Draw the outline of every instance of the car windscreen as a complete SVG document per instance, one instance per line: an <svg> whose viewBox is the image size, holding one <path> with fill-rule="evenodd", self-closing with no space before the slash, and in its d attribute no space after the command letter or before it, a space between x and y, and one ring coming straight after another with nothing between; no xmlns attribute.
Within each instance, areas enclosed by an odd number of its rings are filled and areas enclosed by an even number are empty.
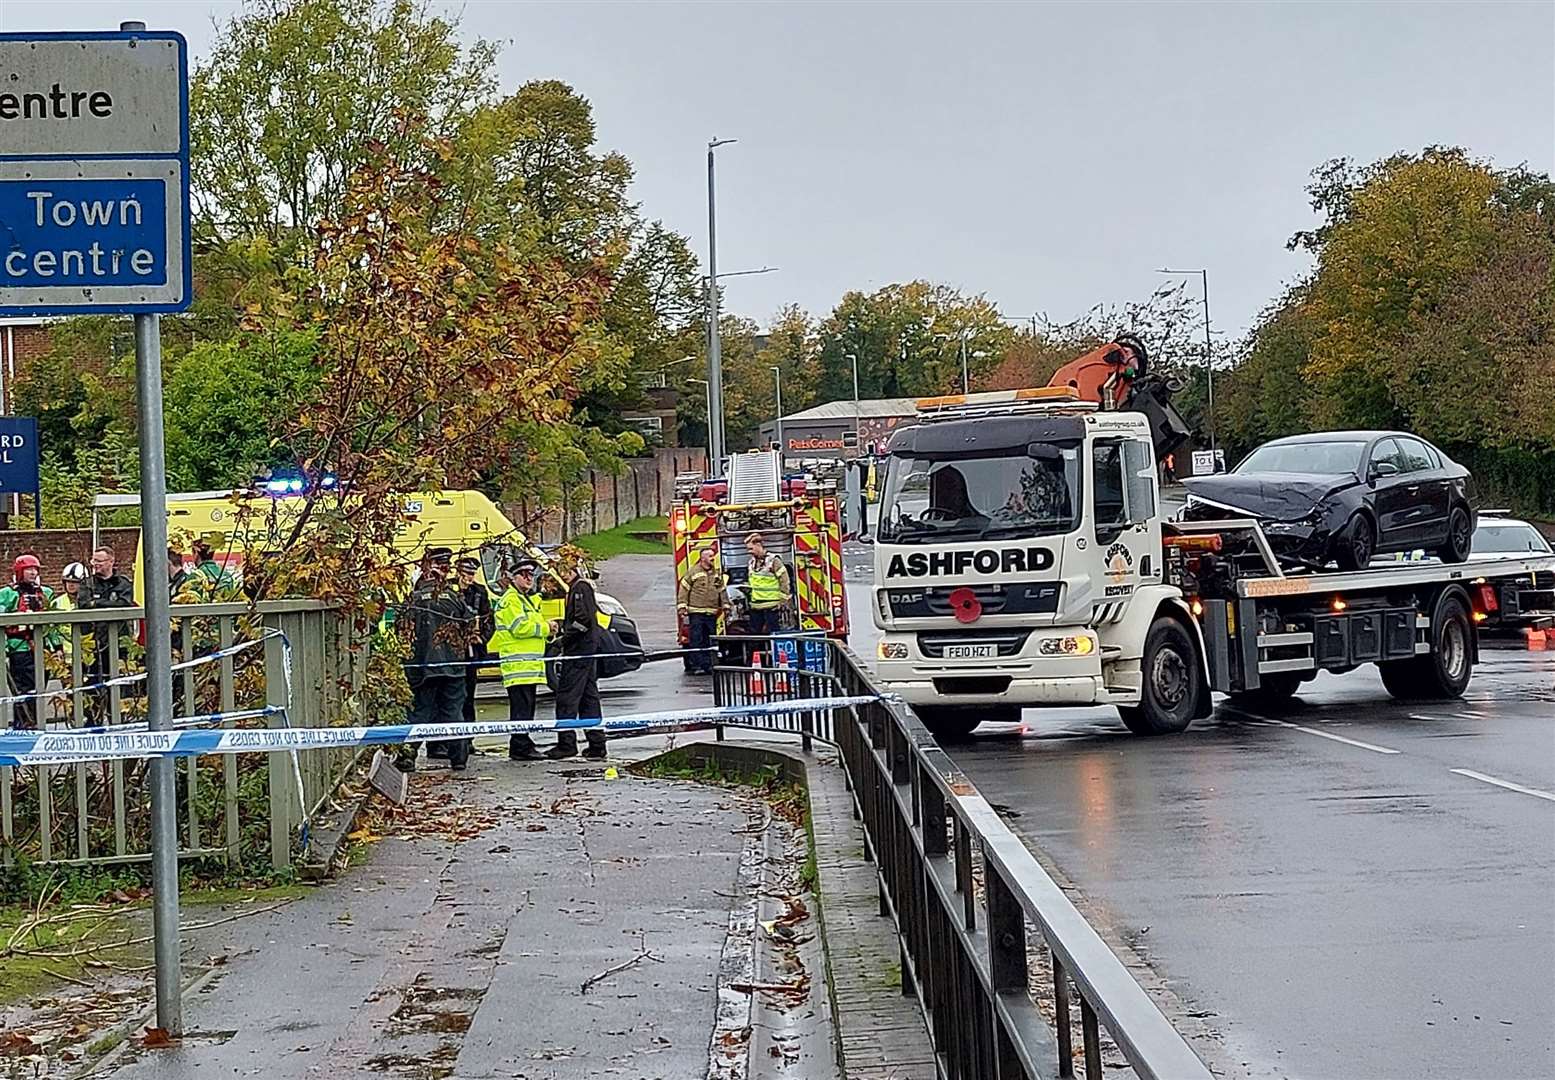
<svg viewBox="0 0 1555 1080"><path fill-rule="evenodd" d="M1295 473L1325 475L1339 475L1359 472L1366 443L1359 441L1314 441L1306 442L1268 444L1253 451L1234 471L1238 473Z"/></svg>
<svg viewBox="0 0 1555 1080"><path fill-rule="evenodd" d="M1476 554L1501 553L1550 553L1550 546L1534 527L1524 524L1513 525L1503 524L1499 525L1480 525L1473 534L1471 551Z"/></svg>
<svg viewBox="0 0 1555 1080"><path fill-rule="evenodd" d="M1035 536L1065 534L1079 527L1081 460L1078 446L1048 447L1044 456L1032 456L1022 448L981 456L940 457L892 453L888 459L878 538L891 543L923 543L1001 536Z"/></svg>

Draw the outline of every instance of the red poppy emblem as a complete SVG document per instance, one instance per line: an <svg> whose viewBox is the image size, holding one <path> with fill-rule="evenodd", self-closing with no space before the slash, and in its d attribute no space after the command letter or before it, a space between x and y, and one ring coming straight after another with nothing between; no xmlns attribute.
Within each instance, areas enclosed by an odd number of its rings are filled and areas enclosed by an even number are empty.
<svg viewBox="0 0 1555 1080"><path fill-rule="evenodd" d="M952 591L948 598L953 614L958 621L964 623L971 623L977 621L982 615L982 606L973 589L964 587Z"/></svg>

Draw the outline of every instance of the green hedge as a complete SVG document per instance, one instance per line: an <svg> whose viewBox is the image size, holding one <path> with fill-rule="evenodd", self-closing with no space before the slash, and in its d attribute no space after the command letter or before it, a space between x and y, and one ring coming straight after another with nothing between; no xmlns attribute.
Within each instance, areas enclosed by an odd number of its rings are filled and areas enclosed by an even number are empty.
<svg viewBox="0 0 1555 1080"><path fill-rule="evenodd" d="M1548 452L1538 453L1521 449L1498 450L1460 446L1448 448L1449 455L1471 470L1475 482L1479 505L1485 507L1505 507L1524 515L1555 517L1555 448Z"/></svg>

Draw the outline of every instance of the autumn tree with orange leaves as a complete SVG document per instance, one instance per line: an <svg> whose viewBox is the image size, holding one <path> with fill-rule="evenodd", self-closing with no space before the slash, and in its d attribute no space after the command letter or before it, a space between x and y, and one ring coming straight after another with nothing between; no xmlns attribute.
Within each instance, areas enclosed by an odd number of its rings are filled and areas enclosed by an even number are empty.
<svg viewBox="0 0 1555 1080"><path fill-rule="evenodd" d="M322 376L316 392L276 434L295 456L307 484L300 498L290 500L278 549L254 563L257 590L355 603L380 602L404 589L407 568L389 546L404 524L403 493L464 486L473 478L501 471L525 453L523 445L496 436L519 421L544 425L566 419L579 379L598 346L597 316L610 282L605 266L520 253L474 234L434 168L406 167L379 149L353 177L337 220L320 223L305 288L293 298L281 293L272 308L249 311L253 332L263 332L277 320L314 335ZM447 161L450 148L436 143L434 161Z"/></svg>

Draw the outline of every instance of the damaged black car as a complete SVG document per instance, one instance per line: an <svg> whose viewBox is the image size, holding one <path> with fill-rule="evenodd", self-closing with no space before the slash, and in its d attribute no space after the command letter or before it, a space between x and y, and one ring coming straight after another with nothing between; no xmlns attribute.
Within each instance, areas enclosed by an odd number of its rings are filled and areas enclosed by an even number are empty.
<svg viewBox="0 0 1555 1080"><path fill-rule="evenodd" d="M1425 549L1447 562L1461 563L1469 557L1475 524L1467 470L1425 440L1405 433L1381 431L1349 431L1307 434L1272 441L1257 448L1229 473L1184 479L1189 496L1182 516L1189 521L1248 516L1259 520L1276 555L1287 561L1317 568L1333 563L1343 570L1363 569L1379 554Z"/></svg>

